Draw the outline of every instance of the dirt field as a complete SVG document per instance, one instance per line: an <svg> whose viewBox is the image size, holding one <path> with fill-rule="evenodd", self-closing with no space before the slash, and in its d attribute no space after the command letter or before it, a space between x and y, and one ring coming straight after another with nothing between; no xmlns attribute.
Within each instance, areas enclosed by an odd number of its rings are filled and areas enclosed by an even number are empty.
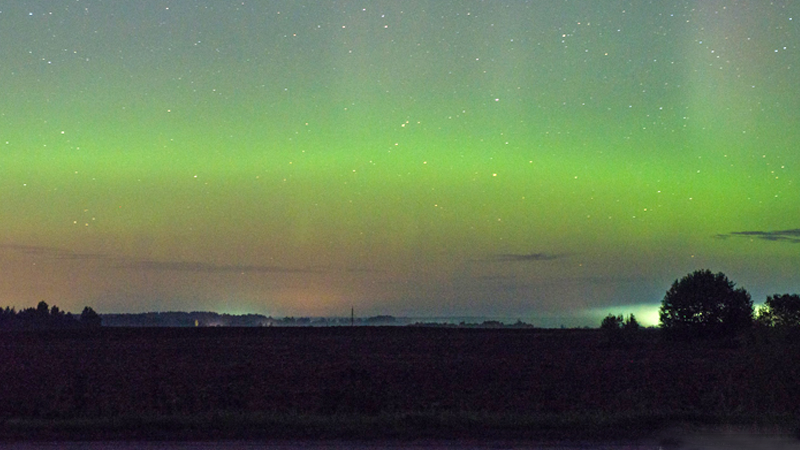
<svg viewBox="0 0 800 450"><path fill-rule="evenodd" d="M600 330L494 329L456 329L400 327L341 327L337 328L124 328L0 334L0 417L5 435L57 427L80 429L99 423L103 429L156 428L203 434L201 428L216 424L221 435L258 429L281 435L317 435L345 429L354 434L419 433L423 435L540 434L577 427L587 434L611 427L621 434L653 431L669 420L793 423L800 404L800 360L796 346L754 339L737 346L662 342L654 331L645 330L627 347L609 346Z"/></svg>

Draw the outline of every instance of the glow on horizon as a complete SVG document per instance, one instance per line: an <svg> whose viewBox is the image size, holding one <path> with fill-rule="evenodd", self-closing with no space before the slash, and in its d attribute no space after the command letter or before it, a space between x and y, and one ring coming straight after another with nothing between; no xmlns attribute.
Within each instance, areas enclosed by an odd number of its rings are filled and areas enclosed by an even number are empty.
<svg viewBox="0 0 800 450"><path fill-rule="evenodd" d="M616 305L607 309L599 308L591 310L587 315L593 319L598 327L603 318L611 314L616 316L623 315L626 321L630 317L628 316L633 315L641 326L648 327L657 327L660 323L659 312L660 308L660 304L637 304L633 305Z"/></svg>

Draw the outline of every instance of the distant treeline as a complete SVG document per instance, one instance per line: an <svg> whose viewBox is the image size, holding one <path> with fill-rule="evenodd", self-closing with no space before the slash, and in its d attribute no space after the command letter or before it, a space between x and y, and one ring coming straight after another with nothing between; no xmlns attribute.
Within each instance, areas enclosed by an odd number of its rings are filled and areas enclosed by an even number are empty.
<svg viewBox="0 0 800 450"><path fill-rule="evenodd" d="M211 312L148 312L146 313L102 314L102 321L104 326L128 327L208 327L258 327L281 326L345 326L354 325L359 326L398 325L396 317L383 315L365 318L328 318L292 317L278 318L257 314L234 315Z"/></svg>
<svg viewBox="0 0 800 450"><path fill-rule="evenodd" d="M444 322L419 322L409 323L409 319L399 318L389 315L380 315L368 317L292 317L276 318L259 314L250 314L236 315L211 312L160 312L105 314L99 314L87 305L80 315L60 310L58 306L50 306L42 300L37 306L17 311L12 307L0 308L0 330L40 330L51 329L107 327L318 327L345 326L400 326L456 328L533 328L533 325L520 321L510 324L494 320L475 322L448 323Z"/></svg>
<svg viewBox="0 0 800 450"><path fill-rule="evenodd" d="M87 306L79 316L61 310L55 305L51 308L46 302L42 301L37 306L17 311L13 308L9 307L0 310L0 330L32 330L55 329L96 328L101 326L101 318L93 309Z"/></svg>
<svg viewBox="0 0 800 450"><path fill-rule="evenodd" d="M409 324L406 320L389 315L380 315L362 318L354 317L290 317L278 318L257 314L234 315L211 312L149 312L145 313L101 314L103 326L120 327L300 327L357 326L399 326L404 325L422 327L471 328L532 328L534 326L521 321L511 324L505 324L499 321L492 320L474 323L462 322L458 324L430 322L417 322Z"/></svg>
<svg viewBox="0 0 800 450"><path fill-rule="evenodd" d="M534 325L519 320L514 323L510 324L495 320L486 320L481 322L470 322L462 321L457 324L453 323L439 322L415 322L409 326L422 327L460 328L535 328Z"/></svg>

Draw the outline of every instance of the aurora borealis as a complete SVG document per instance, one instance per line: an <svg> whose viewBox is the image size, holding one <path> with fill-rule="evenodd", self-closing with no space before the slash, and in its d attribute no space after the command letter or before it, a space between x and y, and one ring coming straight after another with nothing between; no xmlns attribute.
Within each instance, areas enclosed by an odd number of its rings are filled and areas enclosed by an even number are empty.
<svg viewBox="0 0 800 450"><path fill-rule="evenodd" d="M42 300L74 312L89 304L100 313L183 310L317 316L348 315L352 305L362 315L517 317L535 324L590 324L609 311L639 312L657 306L673 280L702 267L723 272L761 303L769 293L800 292L800 128L797 117L800 106L800 4L788 1L342 1L73 1L10 1L0 3L0 304L26 308Z"/></svg>

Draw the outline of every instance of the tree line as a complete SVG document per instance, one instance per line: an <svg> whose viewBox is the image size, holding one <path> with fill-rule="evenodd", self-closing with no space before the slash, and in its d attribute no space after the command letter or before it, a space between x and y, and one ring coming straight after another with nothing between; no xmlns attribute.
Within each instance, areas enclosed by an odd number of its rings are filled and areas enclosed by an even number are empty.
<svg viewBox="0 0 800 450"><path fill-rule="evenodd" d="M97 328L102 325L101 317L90 307L85 307L80 315L74 315L70 312L62 311L55 305L51 307L42 300L37 306L16 311L13 307L0 308L0 330L33 330L56 329Z"/></svg>
<svg viewBox="0 0 800 450"><path fill-rule="evenodd" d="M743 287L738 287L721 272L715 273L703 268L674 281L662 301L659 313L660 327L668 338L677 339L712 338L732 338L753 327L787 329L800 329L800 294L777 294L768 296L764 305L755 310L750 294ZM614 339L618 340L641 328L632 313L627 320L621 315L615 316L610 313L601 323L600 328L604 330Z"/></svg>

